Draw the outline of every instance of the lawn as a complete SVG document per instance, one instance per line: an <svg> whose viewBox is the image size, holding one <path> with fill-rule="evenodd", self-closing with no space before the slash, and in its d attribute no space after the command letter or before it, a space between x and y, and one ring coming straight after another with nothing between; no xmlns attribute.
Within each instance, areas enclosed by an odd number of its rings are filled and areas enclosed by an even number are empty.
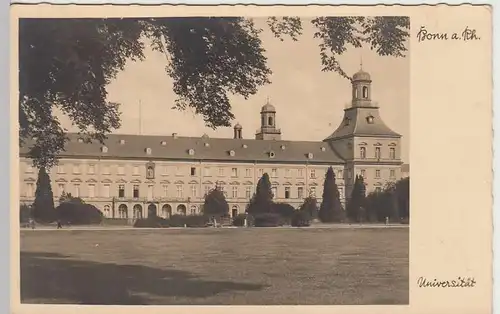
<svg viewBox="0 0 500 314"><path fill-rule="evenodd" d="M21 301L25 303L123 304L249 305L409 304L409 228L358 229L316 228L295 229L291 228L252 228L224 229L208 228L204 229L112 230L81 230L21 231Z"/></svg>

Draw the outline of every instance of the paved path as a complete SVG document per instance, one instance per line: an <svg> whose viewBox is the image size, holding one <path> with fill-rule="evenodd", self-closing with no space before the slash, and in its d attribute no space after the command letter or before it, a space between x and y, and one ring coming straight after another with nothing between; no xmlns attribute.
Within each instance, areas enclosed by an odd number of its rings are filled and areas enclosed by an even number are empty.
<svg viewBox="0 0 500 314"><path fill-rule="evenodd" d="M104 230L108 231L129 230L169 230L192 229L200 229L202 228L186 228L180 227L158 228L134 228L131 226L78 226L64 227L61 229L56 229L56 226L37 226L36 229L21 228L22 231L57 231L92 230ZM369 229L392 228L409 228L409 225L401 224L391 224L387 225L381 224L368 224L364 225L354 224L314 224L308 227L302 227L302 229L316 229L327 228L336 229L334 228L343 229ZM272 229L280 230L281 229L296 229L298 227L284 226L282 227L273 227ZM230 226L221 228L225 229L243 229L246 227L239 227ZM202 229L212 229L208 227ZM265 229L271 229L270 227Z"/></svg>

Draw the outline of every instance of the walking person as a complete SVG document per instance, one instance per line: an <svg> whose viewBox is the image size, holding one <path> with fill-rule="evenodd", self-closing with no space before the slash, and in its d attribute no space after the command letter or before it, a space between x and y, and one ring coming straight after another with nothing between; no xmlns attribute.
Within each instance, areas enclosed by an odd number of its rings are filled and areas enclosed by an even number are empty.
<svg viewBox="0 0 500 314"><path fill-rule="evenodd" d="M62 229L62 225L60 220L57 220L57 229Z"/></svg>

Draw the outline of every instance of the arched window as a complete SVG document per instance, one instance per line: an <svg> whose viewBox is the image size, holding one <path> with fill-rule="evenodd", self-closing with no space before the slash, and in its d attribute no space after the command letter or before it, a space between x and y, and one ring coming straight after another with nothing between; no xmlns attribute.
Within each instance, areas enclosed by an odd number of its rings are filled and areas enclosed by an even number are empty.
<svg viewBox="0 0 500 314"><path fill-rule="evenodd" d="M356 100L358 97L358 89L355 87L353 90L353 96Z"/></svg>
<svg viewBox="0 0 500 314"><path fill-rule="evenodd" d="M268 124L269 126L273 126L273 118L272 117L268 117Z"/></svg>
<svg viewBox="0 0 500 314"><path fill-rule="evenodd" d="M264 126L265 124L265 119L263 115L261 118L261 125Z"/></svg>
<svg viewBox="0 0 500 314"><path fill-rule="evenodd" d="M366 157L366 148L364 147L360 147L360 157L361 159L365 159Z"/></svg>
<svg viewBox="0 0 500 314"><path fill-rule="evenodd" d="M368 98L368 87L365 86L364 85L362 89L363 93L363 98L366 98L364 99Z"/></svg>

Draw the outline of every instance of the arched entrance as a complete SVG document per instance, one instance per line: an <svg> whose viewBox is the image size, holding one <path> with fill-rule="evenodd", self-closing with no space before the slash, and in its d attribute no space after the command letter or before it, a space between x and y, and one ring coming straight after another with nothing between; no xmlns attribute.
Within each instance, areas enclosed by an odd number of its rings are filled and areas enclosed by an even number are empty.
<svg viewBox="0 0 500 314"><path fill-rule="evenodd" d="M233 218L237 216L238 214L238 209L239 209L237 205L233 205L232 208L231 213L231 217L233 217Z"/></svg>
<svg viewBox="0 0 500 314"><path fill-rule="evenodd" d="M170 217L172 214L172 209L171 205L167 204L165 204L164 206L163 204L162 211L162 217L165 218L170 218Z"/></svg>
<svg viewBox="0 0 500 314"><path fill-rule="evenodd" d="M104 213L104 217L109 218L111 217L111 212L110 207L109 205L105 205L103 211L104 211L103 215Z"/></svg>
<svg viewBox="0 0 500 314"><path fill-rule="evenodd" d="M135 206L134 204L133 211L134 219L142 219L143 217L143 213L142 206L140 204L136 204Z"/></svg>
<svg viewBox="0 0 500 314"><path fill-rule="evenodd" d="M123 204L120 204L118 210L119 218L124 218L124 219L128 218L128 209L127 205Z"/></svg>
<svg viewBox="0 0 500 314"><path fill-rule="evenodd" d="M151 202L148 206L148 217L152 217L157 216L157 208L156 204L152 203Z"/></svg>
<svg viewBox="0 0 500 314"><path fill-rule="evenodd" d="M195 205L191 205L190 208L190 215L196 215L197 213L197 206Z"/></svg>
<svg viewBox="0 0 500 314"><path fill-rule="evenodd" d="M186 215L186 206L183 204L179 204L177 207L177 213L180 215Z"/></svg>

